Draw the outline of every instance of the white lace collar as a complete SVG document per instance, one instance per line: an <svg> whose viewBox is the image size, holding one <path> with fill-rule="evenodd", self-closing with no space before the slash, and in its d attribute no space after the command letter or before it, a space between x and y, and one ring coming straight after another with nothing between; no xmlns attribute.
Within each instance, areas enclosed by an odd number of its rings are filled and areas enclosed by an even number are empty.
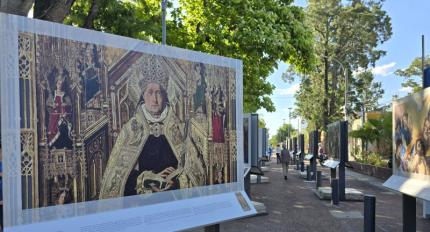
<svg viewBox="0 0 430 232"><path fill-rule="evenodd" d="M149 121L153 123L157 123L162 122L167 116L169 106L165 106L165 109L163 111L160 115L160 117L156 118L153 116L151 114L147 109L145 105L146 104L142 104L142 108L145 118Z"/></svg>
<svg viewBox="0 0 430 232"><path fill-rule="evenodd" d="M54 95L57 96L63 97L65 94L65 92L63 91L59 92L56 90L55 89Z"/></svg>

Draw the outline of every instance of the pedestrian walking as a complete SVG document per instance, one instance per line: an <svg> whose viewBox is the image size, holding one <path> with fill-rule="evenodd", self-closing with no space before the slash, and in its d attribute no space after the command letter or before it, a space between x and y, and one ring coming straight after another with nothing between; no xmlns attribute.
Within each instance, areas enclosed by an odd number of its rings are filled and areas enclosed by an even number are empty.
<svg viewBox="0 0 430 232"><path fill-rule="evenodd" d="M269 152L268 157L268 161L272 160L271 159L272 153L272 145L270 145L268 149L268 154Z"/></svg>
<svg viewBox="0 0 430 232"><path fill-rule="evenodd" d="M290 155L289 151L286 149L286 145L284 143L282 146L281 156L281 160L282 168L285 181L286 180L288 179L287 175L288 173L289 163L291 158Z"/></svg>
<svg viewBox="0 0 430 232"><path fill-rule="evenodd" d="M281 160L280 161L280 157L281 149L279 144L277 144L276 151L277 164L279 164Z"/></svg>

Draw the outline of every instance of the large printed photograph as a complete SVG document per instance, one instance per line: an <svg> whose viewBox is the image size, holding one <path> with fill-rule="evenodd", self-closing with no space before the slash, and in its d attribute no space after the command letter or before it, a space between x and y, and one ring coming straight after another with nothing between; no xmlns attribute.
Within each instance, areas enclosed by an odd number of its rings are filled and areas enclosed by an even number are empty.
<svg viewBox="0 0 430 232"><path fill-rule="evenodd" d="M426 176L430 176L430 93L427 89L423 91L396 101L393 104L393 131L394 155L393 159L394 163L394 173L402 175L416 174Z"/></svg>
<svg viewBox="0 0 430 232"><path fill-rule="evenodd" d="M308 154L310 154L315 155L313 154L314 152L313 148L316 142L314 139L314 135L315 131L312 131L308 133L308 143L309 141L308 148Z"/></svg>
<svg viewBox="0 0 430 232"><path fill-rule="evenodd" d="M325 138L325 150L330 158L332 158L336 160L340 160L340 137L341 123L342 122L338 121L332 123L327 126L327 134Z"/></svg>
<svg viewBox="0 0 430 232"><path fill-rule="evenodd" d="M237 180L236 173L236 74L234 69L99 45L29 33L19 33L19 61L20 87L22 192L24 209L151 193L233 182Z"/></svg>

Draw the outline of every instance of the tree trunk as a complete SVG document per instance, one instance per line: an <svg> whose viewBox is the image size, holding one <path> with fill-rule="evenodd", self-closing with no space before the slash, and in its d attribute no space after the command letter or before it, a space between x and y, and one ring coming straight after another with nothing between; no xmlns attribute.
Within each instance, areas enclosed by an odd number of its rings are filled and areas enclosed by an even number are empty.
<svg viewBox="0 0 430 232"><path fill-rule="evenodd" d="M330 97L329 110L329 114L327 115L331 116L337 113L337 108L336 95L338 91L338 75L337 68L333 68L332 72L331 87Z"/></svg>
<svg viewBox="0 0 430 232"><path fill-rule="evenodd" d="M324 53L324 99L323 103L324 107L323 118L323 125L324 129L326 128L328 124L329 108L329 104L328 100L329 96L328 89L328 81L329 83L328 76L329 67L328 58L328 54L327 49Z"/></svg>
<svg viewBox="0 0 430 232"><path fill-rule="evenodd" d="M34 0L0 0L0 11L6 13L19 15L23 16L27 16L29 11L31 8L34 2Z"/></svg>
<svg viewBox="0 0 430 232"><path fill-rule="evenodd" d="M102 0L93 0L92 3L90 11L88 15L85 20L83 27L89 29L94 29L94 19L95 19L100 8L100 1Z"/></svg>
<svg viewBox="0 0 430 232"><path fill-rule="evenodd" d="M324 99L323 103L324 105L323 124L323 128L326 129L328 124L329 110L329 104L328 100L329 96L328 85L329 59L328 49L329 43L329 38L330 30L329 32L330 26L330 21L328 18L325 25L325 38L324 45L325 43L324 56Z"/></svg>
<svg viewBox="0 0 430 232"><path fill-rule="evenodd" d="M34 14L34 18L50 21L60 23L62 23L69 13L73 4L76 0L35 0Z"/></svg>

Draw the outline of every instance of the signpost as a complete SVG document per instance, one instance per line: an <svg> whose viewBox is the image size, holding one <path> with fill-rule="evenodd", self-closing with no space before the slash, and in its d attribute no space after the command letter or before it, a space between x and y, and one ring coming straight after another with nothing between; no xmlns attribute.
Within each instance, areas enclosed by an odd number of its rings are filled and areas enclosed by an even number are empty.
<svg viewBox="0 0 430 232"><path fill-rule="evenodd" d="M42 21L0 13L0 81L4 195L4 224L6 231L61 231L65 232L107 230L145 231L149 230L174 231L214 224L256 214L255 208L244 191L244 168L242 110L242 61L171 47L152 44L133 39ZM258 166L257 156L248 157L248 163ZM251 127L258 125L258 117L251 116Z"/></svg>
<svg viewBox="0 0 430 232"><path fill-rule="evenodd" d="M319 132L320 131L316 130L312 132L312 154L313 156L310 161L311 161L311 165L313 174L312 176L312 180L316 180L317 163L318 155L318 148L319 136Z"/></svg>
<svg viewBox="0 0 430 232"><path fill-rule="evenodd" d="M309 160L310 164L310 170L312 173L311 180L316 180L317 163L316 162L318 155L318 134L319 136L318 130L314 130L316 131L311 131L309 134L309 144L308 153L305 157L304 155L304 160Z"/></svg>
<svg viewBox="0 0 430 232"><path fill-rule="evenodd" d="M296 162L296 158L298 153L298 139L297 137L293 137L293 163Z"/></svg>
<svg viewBox="0 0 430 232"><path fill-rule="evenodd" d="M301 134L299 136L299 152L298 157L296 163L296 170L300 170L300 164L303 162L304 158L305 151L304 146L304 136L305 135Z"/></svg>
<svg viewBox="0 0 430 232"><path fill-rule="evenodd" d="M338 166L338 172L339 196L339 200L342 201L346 200L345 193L346 184L345 181L345 164L348 160L348 121L338 121L328 125L326 140L327 155L329 155L330 159L326 161L323 165L331 168L332 178L336 171L336 166ZM338 162L333 162L332 160L336 161Z"/></svg>
<svg viewBox="0 0 430 232"><path fill-rule="evenodd" d="M243 156L244 164L244 186L245 190L249 197L251 196L251 190L250 186L251 182L250 178L251 172L250 174L251 166L251 142L252 144L251 137L251 114L244 114L243 119L243 138L244 158Z"/></svg>

